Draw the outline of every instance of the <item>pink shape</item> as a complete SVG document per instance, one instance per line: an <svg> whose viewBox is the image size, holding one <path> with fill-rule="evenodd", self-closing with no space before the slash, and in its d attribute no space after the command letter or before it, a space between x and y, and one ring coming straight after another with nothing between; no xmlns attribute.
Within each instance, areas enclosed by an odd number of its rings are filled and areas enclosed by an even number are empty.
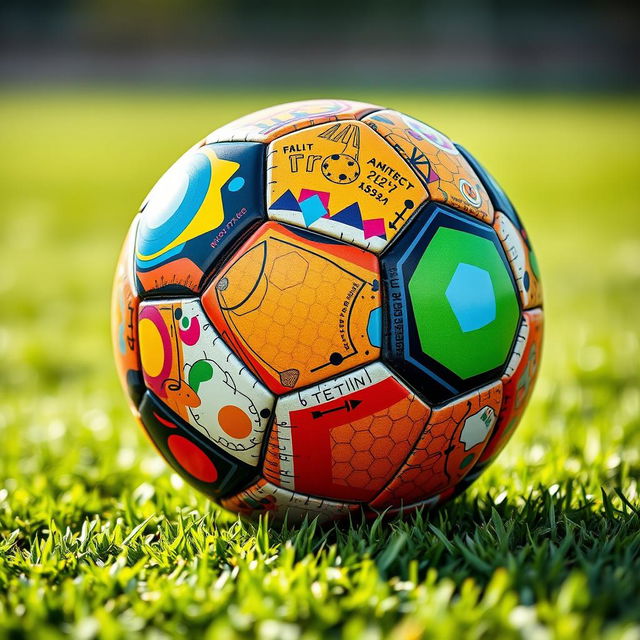
<svg viewBox="0 0 640 640"><path fill-rule="evenodd" d="M431 183L435 181L439 180L439 178L438 174L434 171L432 167L430 166L429 170L429 174L427 180L428 183Z"/></svg>
<svg viewBox="0 0 640 640"><path fill-rule="evenodd" d="M329 200L330 194L329 192L325 192L307 189L301 189L299 199L298 197L298 202L301 202L315 195L317 195L324 206L325 210L329 211Z"/></svg>
<svg viewBox="0 0 640 640"><path fill-rule="evenodd" d="M365 239L375 236L380 236L386 239L386 236L384 219L380 218L376 218L378 219L363 220L363 230Z"/></svg>
<svg viewBox="0 0 640 640"><path fill-rule="evenodd" d="M183 342L188 345L192 346L196 344L200 336L200 327L197 317L190 318L190 324L187 330L180 328L180 336Z"/></svg>

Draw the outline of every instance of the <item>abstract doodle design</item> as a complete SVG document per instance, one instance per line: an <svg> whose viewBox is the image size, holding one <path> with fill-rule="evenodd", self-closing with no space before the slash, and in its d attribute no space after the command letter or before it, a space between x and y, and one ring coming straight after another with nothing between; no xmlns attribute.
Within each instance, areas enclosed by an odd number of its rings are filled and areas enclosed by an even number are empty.
<svg viewBox="0 0 640 640"><path fill-rule="evenodd" d="M534 254L528 247L517 228L509 218L498 211L494 223L494 227L502 243L514 274L524 309L536 307L542 305L542 293L537 262Z"/></svg>
<svg viewBox="0 0 640 640"><path fill-rule="evenodd" d="M138 218L133 221L123 245L118 261L113 284L111 304L111 324L113 349L117 369L121 384L134 411L136 411L145 389L142 377L139 354L137 321L139 300L136 291L133 275L133 247Z"/></svg>
<svg viewBox="0 0 640 640"><path fill-rule="evenodd" d="M447 204L488 223L493 221L493 206L484 186L467 161L459 152L458 148L444 135L426 124L397 111L383 110L364 117L363 121L380 134L405 160L414 170L426 186L431 200Z"/></svg>
<svg viewBox="0 0 640 640"><path fill-rule="evenodd" d="M371 503L372 507L379 509L404 504L408 505L442 493L455 487L473 467L478 460L494 428L502 404L502 385L499 381L432 411L431 417L418 442L395 477Z"/></svg>
<svg viewBox="0 0 640 640"><path fill-rule="evenodd" d="M263 173L264 145L252 143L234 143L205 145L191 150L169 169L153 188L142 205L136 241L136 270L141 292L159 291L170 294L199 291L203 275L246 229L263 218L264 205L260 186Z"/></svg>
<svg viewBox="0 0 640 640"><path fill-rule="evenodd" d="M419 215L417 233L404 235L382 259L383 279L388 302L382 309L388 313L389 330L382 354L405 379L422 382L418 388L430 402L441 403L461 393L485 384L499 375L510 355L520 319L517 292L508 262L496 233L491 227L439 205L429 204Z"/></svg>
<svg viewBox="0 0 640 640"><path fill-rule="evenodd" d="M312 519L317 518L321 522L348 517L350 513L360 509L358 504L328 500L303 495L286 490L261 479L255 484L236 495L222 500L222 506L233 512L255 519L262 514L269 514L271 521L286 521L291 524L301 523L305 518Z"/></svg>
<svg viewBox="0 0 640 640"><path fill-rule="evenodd" d="M391 478L410 452L430 415L430 409L404 386L381 364L377 362L360 369L280 398L276 405L276 419L269 438L264 466L264 476L276 485L310 495L319 495L338 500L367 500L373 498Z"/></svg>
<svg viewBox="0 0 640 640"><path fill-rule="evenodd" d="M308 228L376 252L381 251L428 197L427 191L399 155L379 136L359 121L345 120L304 129L279 138L269 145L267 156L267 205L269 218Z"/></svg>
<svg viewBox="0 0 640 640"><path fill-rule="evenodd" d="M374 105L354 101L323 99L296 102L278 105L248 115L230 123L216 130L206 138L207 142L244 141L269 142L278 137L299 129L322 123L347 119L357 119L380 108Z"/></svg>
<svg viewBox="0 0 640 640"><path fill-rule="evenodd" d="M183 299L176 301L147 301L140 304L139 323L140 349L144 382L159 400L208 439L223 449L230 455L250 465L258 465L263 436L273 411L274 399L271 393L260 384L226 345L211 325L197 299Z"/></svg>
<svg viewBox="0 0 640 640"><path fill-rule="evenodd" d="M379 315L380 297L379 266L375 256L358 248L299 229L271 222L263 225L236 253L201 296L204 309L223 338L274 394L283 394L374 360L379 356L381 337Z"/></svg>
<svg viewBox="0 0 640 640"><path fill-rule="evenodd" d="M480 459L480 464L485 464L494 459L503 448L511 437L525 410L532 392L539 369L542 348L543 328L543 311L539 309L525 311L515 348L502 380L504 394L503 404L494 433Z"/></svg>
<svg viewBox="0 0 640 640"><path fill-rule="evenodd" d="M256 471L254 467L247 465L226 453L197 431L174 414L150 392L146 392L140 405L140 421L147 434L158 450L176 472L202 492L215 498L240 490L256 479Z"/></svg>

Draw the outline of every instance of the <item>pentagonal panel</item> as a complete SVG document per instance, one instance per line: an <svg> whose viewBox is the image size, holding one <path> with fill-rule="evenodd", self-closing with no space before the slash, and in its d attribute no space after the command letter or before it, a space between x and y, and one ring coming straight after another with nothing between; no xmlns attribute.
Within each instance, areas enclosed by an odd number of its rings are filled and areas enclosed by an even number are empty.
<svg viewBox="0 0 640 640"><path fill-rule="evenodd" d="M260 227L235 254L203 294L202 302L207 314L225 340L244 361L273 392L280 394L305 386L376 359L381 341L379 264L375 256L358 248L298 229L271 222Z"/></svg>
<svg viewBox="0 0 640 640"><path fill-rule="evenodd" d="M193 149L178 160L156 184L142 205L136 243L136 272L141 292L161 292L170 294L199 291L202 280L212 266L246 229L263 218L263 168L264 146L254 143L209 144Z"/></svg>
<svg viewBox="0 0 640 640"><path fill-rule="evenodd" d="M340 500L368 500L374 497L394 475L413 447L429 417L430 410L380 363L377 362L339 377L279 398L276 405L276 418L270 434L264 465L264 476L273 483L293 491Z"/></svg>
<svg viewBox="0 0 640 640"><path fill-rule="evenodd" d="M426 190L401 157L384 140L365 125L356 121L344 121L307 128L279 138L269 145L267 164L267 204L269 217L320 232L378 252L389 242L427 198Z"/></svg>
<svg viewBox="0 0 640 640"><path fill-rule="evenodd" d="M353 101L329 99L321 99L294 102L278 105L249 114L214 131L206 138L207 142L242 141L269 142L279 136L298 129L326 122L347 119L356 119L370 112L380 108L374 105Z"/></svg>
<svg viewBox="0 0 640 640"><path fill-rule="evenodd" d="M502 380L504 392L503 406L494 432L480 459L480 464L488 463L496 457L511 437L525 410L532 392L539 369L542 348L543 330L543 313L541 309L536 309L525 312L514 351Z"/></svg>
<svg viewBox="0 0 640 640"><path fill-rule="evenodd" d="M427 187L430 199L447 204L489 223L493 221L493 207L488 194L479 178L454 144L443 134L426 124L397 111L382 110L365 117L363 121L384 137L411 166Z"/></svg>
<svg viewBox="0 0 640 640"><path fill-rule="evenodd" d="M123 388L135 412L144 392L145 388L141 372L139 353L137 322L139 300L134 282L133 259L134 251L133 247L138 219L136 218L130 227L119 257L113 284L111 304L111 321L112 341L117 370Z"/></svg>
<svg viewBox="0 0 640 640"><path fill-rule="evenodd" d="M155 446L176 472L180 474L185 480L208 495L216 498L242 489L255 480L256 473L255 467L247 465L226 453L198 431L189 425L172 412L150 392L146 392L140 405L140 421Z"/></svg>
<svg viewBox="0 0 640 640"><path fill-rule="evenodd" d="M529 248L519 230L507 216L500 212L496 212L494 227L503 245L513 271L524 308L532 308L542 305L542 290L537 261L534 253Z"/></svg>
<svg viewBox="0 0 640 640"><path fill-rule="evenodd" d="M409 505L441 494L454 487L471 470L483 451L495 426L502 403L502 385L499 381L482 389L434 410L417 444L398 473L389 484L371 503L374 508L383 509L388 506Z"/></svg>
<svg viewBox="0 0 640 640"><path fill-rule="evenodd" d="M438 404L460 393L476 388L500 375L510 354L520 320L518 297L508 262L495 231L489 226L447 208L431 204L422 212L415 224L416 232L404 234L382 259L383 277L388 303L384 307L389 328L385 333L384 358L430 401Z"/></svg>
<svg viewBox="0 0 640 640"><path fill-rule="evenodd" d="M300 523L305 517L323 522L344 518L361 508L358 503L340 502L308 496L292 492L260 479L258 482L234 496L222 500L222 506L231 511L256 520L261 514L269 514L271 521L286 521L291 524Z"/></svg>
<svg viewBox="0 0 640 640"><path fill-rule="evenodd" d="M145 383L159 400L204 436L230 455L249 465L257 465L264 433L270 420L274 405L274 399L271 393L259 383L239 359L235 356L216 332L202 310L199 300L182 300L176 301L147 301L140 304L139 325L141 360Z"/></svg>

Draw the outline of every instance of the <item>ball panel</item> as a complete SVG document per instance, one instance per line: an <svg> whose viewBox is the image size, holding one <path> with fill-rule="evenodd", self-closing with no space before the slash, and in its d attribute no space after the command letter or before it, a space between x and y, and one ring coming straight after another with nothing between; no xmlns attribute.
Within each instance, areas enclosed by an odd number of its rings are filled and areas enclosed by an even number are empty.
<svg viewBox="0 0 640 640"><path fill-rule="evenodd" d="M134 281L133 268L134 241L138 219L136 218L131 225L119 256L112 289L111 308L111 321L112 343L117 371L123 389L135 413L144 392L145 387L142 379L138 340L138 311L139 299Z"/></svg>
<svg viewBox="0 0 640 640"><path fill-rule="evenodd" d="M302 495L276 486L261 478L258 482L233 497L224 498L221 502L222 506L229 510L255 520L262 514L269 514L270 519L277 522L281 522L286 519L289 524L301 523L306 517L310 519L317 518L320 523L345 518L361 509L359 503L340 502Z"/></svg>
<svg viewBox="0 0 640 640"><path fill-rule="evenodd" d="M379 265L375 256L356 247L278 223L270 222L261 226L236 253L214 279L201 297L204 309L223 338L273 393L282 394L374 360L379 356L381 338Z"/></svg>
<svg viewBox="0 0 640 640"><path fill-rule="evenodd" d="M487 192L495 210L503 212L512 222L518 229L522 230L523 226L513 204L499 184L495 179L466 148L456 143L455 146L461 154L467 161L484 186Z"/></svg>
<svg viewBox="0 0 640 640"><path fill-rule="evenodd" d="M362 102L330 99L300 101L278 105L254 112L232 122L214 131L206 138L206 142L244 141L269 142L280 136L302 128L325 122L336 121L346 119L357 119L382 107Z"/></svg>
<svg viewBox="0 0 640 640"><path fill-rule="evenodd" d="M519 338L512 357L502 380L504 392L503 408L499 415L496 427L486 448L479 459L482 464L491 462L504 447L512 435L525 410L532 392L539 369L542 347L544 317L542 309L535 309L524 312L523 322L519 332Z"/></svg>
<svg viewBox="0 0 640 640"><path fill-rule="evenodd" d="M200 291L202 281L215 263L237 241L244 231L264 218L263 182L264 178L264 145L254 143L207 144L193 149L168 170L153 188L142 206L136 241L136 272L142 296L149 293L181 294Z"/></svg>
<svg viewBox="0 0 640 640"><path fill-rule="evenodd" d="M313 230L357 245L375 252L380 252L428 197L427 191L398 154L369 127L359 121L341 121L307 128L279 138L269 145L267 169L267 211L270 218Z"/></svg>
<svg viewBox="0 0 640 640"><path fill-rule="evenodd" d="M481 181L465 158L448 137L428 125L400 112L389 110L381 110L367 116L362 120L380 134L406 161L414 170L426 186L431 200L445 203L488 223L493 221L493 205Z"/></svg>
<svg viewBox="0 0 640 640"><path fill-rule="evenodd" d="M246 464L226 453L201 433L169 410L165 404L157 399L152 392L146 391L140 405L140 422L158 450L176 472L197 489L214 498L236 492L254 482L257 474L255 467Z"/></svg>
<svg viewBox="0 0 640 640"><path fill-rule="evenodd" d="M510 355L520 321L518 295L508 262L495 231L489 226L446 207L432 203L420 212L415 222L417 232L404 234L382 258L383 285L388 303L382 307L388 329L384 331L383 358L432 404L439 404L500 377Z"/></svg>
<svg viewBox="0 0 640 640"><path fill-rule="evenodd" d="M275 400L272 394L258 382L215 331L196 298L168 301L145 301L140 306L139 319L142 368L145 383L160 401L208 439L234 457L249 465L258 466L264 433L267 428L274 409Z"/></svg>
<svg viewBox="0 0 640 640"><path fill-rule="evenodd" d="M371 503L372 508L380 510L389 507L397 508L402 505L410 505L442 494L456 486L471 470L481 455L496 424L502 403L502 383L498 381L432 411L431 416L420 438L404 464L393 479Z"/></svg>
<svg viewBox="0 0 640 640"><path fill-rule="evenodd" d="M510 219L501 212L496 212L494 227L506 252L511 268L516 280L523 307L527 309L542 305L542 290L537 262L535 255L528 247L519 231Z"/></svg>
<svg viewBox="0 0 640 640"><path fill-rule="evenodd" d="M413 447L430 415L430 409L402 384L379 361L344 375L279 398L276 405L276 417L268 441L263 474L268 481L289 490L333 499L366 501L374 497L392 478Z"/></svg>

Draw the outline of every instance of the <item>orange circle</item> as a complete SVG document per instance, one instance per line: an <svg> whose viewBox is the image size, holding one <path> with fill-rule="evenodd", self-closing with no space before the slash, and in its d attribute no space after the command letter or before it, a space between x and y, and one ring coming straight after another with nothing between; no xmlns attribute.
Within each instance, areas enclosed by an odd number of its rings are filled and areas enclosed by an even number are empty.
<svg viewBox="0 0 640 640"><path fill-rule="evenodd" d="M218 421L221 428L231 437L237 439L245 438L252 432L252 422L249 416L241 409L232 405L226 405L219 410L218 415Z"/></svg>

